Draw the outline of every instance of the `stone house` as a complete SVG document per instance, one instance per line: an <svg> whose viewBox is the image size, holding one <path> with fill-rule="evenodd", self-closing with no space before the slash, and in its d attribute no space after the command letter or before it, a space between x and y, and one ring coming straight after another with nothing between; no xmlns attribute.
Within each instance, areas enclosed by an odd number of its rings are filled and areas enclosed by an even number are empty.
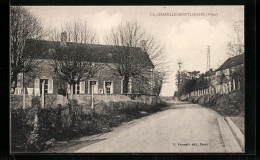
<svg viewBox="0 0 260 160"><path fill-rule="evenodd" d="M215 73L214 77L213 84L216 88L216 92L219 93L227 93L229 92L240 88L241 81L241 77L242 79L244 75L238 75L236 76L235 74L244 70L244 54L241 54L227 59L219 68L215 70Z"/></svg>
<svg viewBox="0 0 260 160"><path fill-rule="evenodd" d="M210 82L210 86L209 87L194 91L189 94L192 96L198 96L208 94L214 94L216 93L221 94L225 94L230 92L241 88L241 84L244 83L244 54L242 54L227 59L219 68L214 71L213 70L209 70L209 71L205 73L204 78Z"/></svg>
<svg viewBox="0 0 260 160"><path fill-rule="evenodd" d="M142 58L145 72L143 74L149 82L142 84L139 79L130 76L128 87L128 93L123 93L123 77L116 74L114 72L110 67L117 63L113 57L116 56L118 47L110 45L90 44L86 44L74 43L75 46L87 46L91 48L91 54L95 55L90 61L100 66L98 71L93 77L86 80L78 83L73 86L73 94L92 94L92 92L95 94L140 94L153 95L153 80L154 76L153 74L154 66L147 53L143 48L139 47L133 48L141 55L138 55ZM23 76L20 73L18 76L18 84L14 94L22 94L23 83L24 85L25 83L26 93L30 95L53 94L59 94L59 90L65 90L68 95L70 92L69 85L65 83L58 80L54 73L54 70L51 64L52 59L50 59L50 55L55 51L54 46L57 45L68 45L73 43L71 42L67 42L66 37L66 32L63 32L61 36L61 41L53 42L55 41L37 40L29 39L25 42L28 48L38 46L42 53L35 55L35 61L40 63L37 66L37 71L29 76L25 75L24 79L26 80L22 83Z"/></svg>

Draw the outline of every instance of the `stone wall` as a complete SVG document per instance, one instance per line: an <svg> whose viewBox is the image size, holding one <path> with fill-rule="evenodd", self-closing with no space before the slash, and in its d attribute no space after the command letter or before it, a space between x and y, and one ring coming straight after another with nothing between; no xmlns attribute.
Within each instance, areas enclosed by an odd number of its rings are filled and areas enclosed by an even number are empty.
<svg viewBox="0 0 260 160"><path fill-rule="evenodd" d="M100 103L101 101L106 102L121 102L132 101L149 104L150 105L158 103L158 99L156 96L142 95L135 96L131 95L124 95L118 94L108 95L96 94L98 95L94 95L94 104ZM45 107L51 107L56 108L60 103L63 107L64 106L68 103L68 100L66 96L64 96L56 94L51 94L53 95L45 95ZM22 108L23 104L23 96L21 95L11 95L10 100L10 107L15 108ZM78 104L82 104L91 105L91 101L92 99L91 95L85 94L77 94L79 95L74 95L73 99L77 100ZM32 107L31 106L31 101L34 96L35 95L26 95L26 108Z"/></svg>
<svg viewBox="0 0 260 160"><path fill-rule="evenodd" d="M89 89L89 81L94 81L98 82L98 93L101 94L103 93L99 93L100 89L104 91L104 83L107 82L112 82L113 84L113 94L121 94L122 90L122 83L123 77L121 76L116 75L112 69L111 68L113 64L98 63L99 69L95 75L91 78L85 81L85 94L90 94ZM50 94L58 94L58 90L61 89L67 90L68 88L67 83L64 83L58 80L58 79L55 75L53 69L51 65L50 60L41 60L38 67L37 73L35 73L33 77L25 76L26 89L28 87L30 91L29 95L31 93L37 92L39 91L34 91L35 84L35 80L36 78L43 79L51 79L52 81L53 90ZM148 94L152 94L151 91L150 81L152 76L152 72L151 71L147 71L147 72L148 73L144 72L144 76L146 76L149 81L145 83L145 80L141 80L139 81L133 80L132 85L132 93ZM20 90L21 90L22 86L18 86L17 89L18 94L22 94Z"/></svg>

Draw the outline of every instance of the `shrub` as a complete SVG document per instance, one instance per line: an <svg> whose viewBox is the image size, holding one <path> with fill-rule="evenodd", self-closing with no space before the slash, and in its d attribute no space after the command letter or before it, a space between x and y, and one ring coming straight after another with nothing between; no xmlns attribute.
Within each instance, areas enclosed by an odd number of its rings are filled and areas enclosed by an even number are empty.
<svg viewBox="0 0 260 160"><path fill-rule="evenodd" d="M239 115L242 111L243 112L242 106L244 105L244 98L241 92L234 92L227 95L218 96L220 97L218 98L217 99L214 108L214 109L222 115L235 116Z"/></svg>
<svg viewBox="0 0 260 160"><path fill-rule="evenodd" d="M12 146L11 150L14 151L26 151L31 149L31 148L36 145L34 144L37 140L37 133L35 137L33 130L34 132L35 126L35 115L37 115L38 109L40 106L40 101L39 97L33 97L31 101L32 107L24 109L20 108L12 109L11 112L11 146Z"/></svg>
<svg viewBox="0 0 260 160"><path fill-rule="evenodd" d="M219 114L229 116L235 116L239 115L244 114L244 94L240 91L235 91L237 92L232 92L228 94L224 94L206 95L200 96L198 102L201 105L205 106L210 107L219 113ZM193 98L191 98L190 101L193 101Z"/></svg>
<svg viewBox="0 0 260 160"><path fill-rule="evenodd" d="M32 99L32 107L25 110L21 109L16 109L11 111L12 117L11 121L12 137L12 151L25 151L26 147L30 151L38 151L43 150L52 145L55 141L66 140L80 136L110 131L112 127L119 125L122 122L142 117L144 114L140 113L143 111L148 115L157 111L166 106L166 103L161 103L156 106L132 101L124 102L112 102L106 103L102 101L95 105L95 112L87 113L83 112L83 105L79 105L76 100L71 100L65 108L60 105L57 107L40 108L40 97L36 97ZM64 116L69 125L64 125ZM90 109L89 105L84 107L84 108L88 107Z"/></svg>
<svg viewBox="0 0 260 160"><path fill-rule="evenodd" d="M198 98L198 103L201 105L205 105L205 95L201 96Z"/></svg>
<svg viewBox="0 0 260 160"><path fill-rule="evenodd" d="M193 96L189 98L188 101L194 103L198 103L199 97L197 96Z"/></svg>
<svg viewBox="0 0 260 160"><path fill-rule="evenodd" d="M103 101L100 102L96 104L95 104L94 108L94 112L97 114L108 114L109 112L110 111L106 108L108 108L105 102Z"/></svg>
<svg viewBox="0 0 260 160"><path fill-rule="evenodd" d="M38 113L39 122L39 126L38 133L40 138L39 141L39 146L44 145L43 143L44 143L49 140L53 138L57 139L58 138L62 135L58 134L61 132L57 130L61 129L58 127L56 127L57 123L57 117L59 117L57 113L57 109L49 108L45 108L47 109L40 109Z"/></svg>
<svg viewBox="0 0 260 160"><path fill-rule="evenodd" d="M11 112L11 150L14 151L25 151L27 144L27 140L30 134L30 133L33 129L33 124L32 126L29 122L28 124L26 116L27 111L20 108L16 109L12 109Z"/></svg>

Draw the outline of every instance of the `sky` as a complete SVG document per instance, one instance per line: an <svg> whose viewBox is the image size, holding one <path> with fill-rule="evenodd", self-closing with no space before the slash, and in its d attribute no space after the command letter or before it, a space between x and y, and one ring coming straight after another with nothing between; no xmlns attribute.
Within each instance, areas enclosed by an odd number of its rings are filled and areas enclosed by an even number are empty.
<svg viewBox="0 0 260 160"><path fill-rule="evenodd" d="M210 67L214 70L218 68L228 57L227 52L227 43L235 38L235 34L233 24L237 21L244 20L244 6L235 6L28 6L31 12L40 19L44 26L59 29L64 23L76 20L80 20L87 21L88 25L96 31L99 39L99 43L104 44L103 38L113 28L125 21L136 21L140 23L145 30L153 35L156 39L160 41L164 48L164 56L167 61L168 73L166 77L167 81L163 85L161 93L161 96L172 96L177 89L175 78L178 68L178 62L181 61L182 65L181 70L186 70L191 71L198 70L202 73L206 71L207 57L206 58L207 46L210 46Z"/></svg>

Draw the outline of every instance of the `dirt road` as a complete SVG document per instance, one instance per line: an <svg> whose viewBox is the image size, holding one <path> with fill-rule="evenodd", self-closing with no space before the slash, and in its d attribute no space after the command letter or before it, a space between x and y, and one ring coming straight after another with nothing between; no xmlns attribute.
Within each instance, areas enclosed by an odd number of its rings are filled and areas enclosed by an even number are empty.
<svg viewBox="0 0 260 160"><path fill-rule="evenodd" d="M124 152L147 153L151 152L156 153L188 152L192 153L197 152L225 152L225 148L221 137L217 120L220 115L214 111L196 104L190 104L173 101L168 101L171 105L169 109L157 113L150 116L135 120L118 127L111 132L101 135L91 139L92 143L86 143L77 148L74 152L84 153L117 152Z"/></svg>

